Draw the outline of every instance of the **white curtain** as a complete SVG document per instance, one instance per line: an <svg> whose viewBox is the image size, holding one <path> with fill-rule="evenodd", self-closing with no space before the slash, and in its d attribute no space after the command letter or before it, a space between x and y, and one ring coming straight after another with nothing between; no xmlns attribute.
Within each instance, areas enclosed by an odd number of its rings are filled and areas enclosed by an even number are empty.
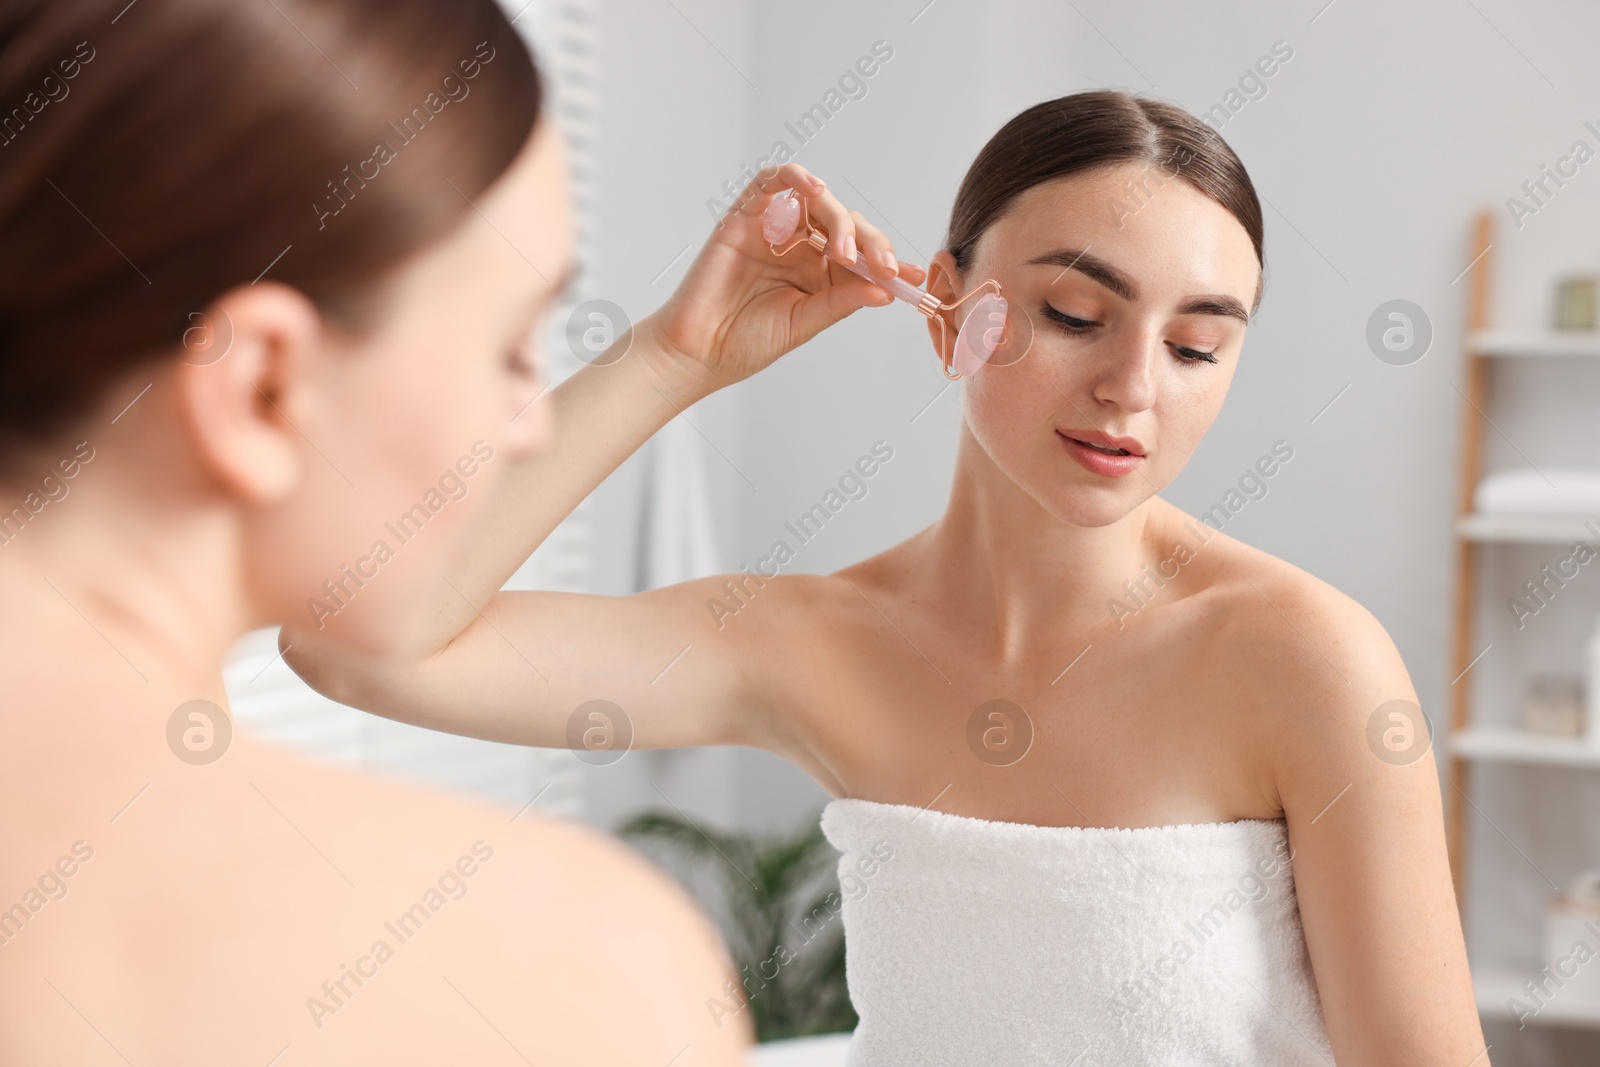
<svg viewBox="0 0 1600 1067"><path fill-rule="evenodd" d="M721 572L712 520L711 505L699 434L683 414L669 421L647 444L641 481L642 495L634 588L643 591Z"/></svg>

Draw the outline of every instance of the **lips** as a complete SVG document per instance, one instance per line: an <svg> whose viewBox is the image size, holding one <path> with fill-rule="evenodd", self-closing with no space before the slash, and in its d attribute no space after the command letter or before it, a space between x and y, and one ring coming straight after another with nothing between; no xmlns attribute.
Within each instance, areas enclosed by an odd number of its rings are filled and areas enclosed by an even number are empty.
<svg viewBox="0 0 1600 1067"><path fill-rule="evenodd" d="M1056 431L1063 449L1084 469L1095 475L1113 479L1125 477L1141 466L1146 460L1144 454L1098 442L1089 442L1070 436L1065 431ZM1128 440L1137 447L1137 440L1112 438L1111 441Z"/></svg>
<svg viewBox="0 0 1600 1067"><path fill-rule="evenodd" d="M1110 456L1146 456L1146 450L1136 438L1110 436L1095 430L1058 430L1058 434Z"/></svg>

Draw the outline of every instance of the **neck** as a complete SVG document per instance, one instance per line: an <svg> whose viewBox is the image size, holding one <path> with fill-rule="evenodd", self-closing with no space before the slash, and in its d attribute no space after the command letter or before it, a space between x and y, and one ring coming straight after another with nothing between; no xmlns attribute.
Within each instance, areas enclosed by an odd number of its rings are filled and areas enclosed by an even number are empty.
<svg viewBox="0 0 1600 1067"><path fill-rule="evenodd" d="M1159 575L1176 536L1197 549L1202 537L1176 528L1186 516L1153 495L1119 518L1102 526L1076 525L1055 516L998 468L963 423L951 498L945 514L924 534L940 602L954 605L974 652L998 663L1020 662L1042 647L1073 648L1092 640L1089 631L1102 624L1118 625L1119 609L1124 617L1161 598Z"/></svg>
<svg viewBox="0 0 1600 1067"><path fill-rule="evenodd" d="M110 432L90 445L91 456L70 478L16 479L0 485L0 519L12 518L0 531L0 631L9 671L43 702L48 701L48 663L95 664L94 685L133 692L175 691L222 702L220 667L233 640L252 625L240 564L236 520L219 501L209 501L180 456L150 456L148 442L130 433Z"/></svg>

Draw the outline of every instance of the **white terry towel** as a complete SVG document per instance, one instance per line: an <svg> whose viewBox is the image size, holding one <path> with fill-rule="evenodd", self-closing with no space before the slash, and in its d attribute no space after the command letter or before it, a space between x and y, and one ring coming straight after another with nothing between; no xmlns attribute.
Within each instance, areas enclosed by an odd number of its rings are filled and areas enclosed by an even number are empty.
<svg viewBox="0 0 1600 1067"><path fill-rule="evenodd" d="M1480 513L1595 516L1600 513L1600 469L1546 467L1539 470L1519 470L1495 472L1485 476L1475 489L1474 510Z"/></svg>
<svg viewBox="0 0 1600 1067"><path fill-rule="evenodd" d="M849 1050L848 1067L899 1065L1041 1065L1087 1067L1146 1065L1325 1067L1333 1063L1296 904L1285 822L1261 820L1125 829L1050 827L991 821L857 799L838 799L823 809L822 830L843 855L839 865L849 991L860 1020Z"/></svg>

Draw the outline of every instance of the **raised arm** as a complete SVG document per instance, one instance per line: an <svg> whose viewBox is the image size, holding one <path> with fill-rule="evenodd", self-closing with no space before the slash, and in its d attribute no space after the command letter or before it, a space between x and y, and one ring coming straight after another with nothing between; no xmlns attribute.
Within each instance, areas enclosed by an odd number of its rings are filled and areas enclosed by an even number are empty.
<svg viewBox="0 0 1600 1067"><path fill-rule="evenodd" d="M862 306L888 304L889 293L836 264L851 260L856 242L879 277L899 276L920 283L922 268L893 262L890 242L795 164L785 164L763 189L758 178L717 226L669 302L635 326L625 356L612 364L602 357L550 391L554 436L541 454L507 464L461 565L441 583L430 608L431 627L416 655L384 660L355 653L313 632L284 630L285 660L314 688L346 704L435 729L542 746L566 746L568 724L579 704L600 698L621 706L638 748L743 740L740 714L746 707L742 650L704 606L724 579L704 579L625 598L540 592L501 593L500 587L557 525L615 468L672 417L721 387L742 380ZM809 199L811 216L831 234L826 260L805 248L778 259L761 236L761 213L777 192L789 188Z"/></svg>

